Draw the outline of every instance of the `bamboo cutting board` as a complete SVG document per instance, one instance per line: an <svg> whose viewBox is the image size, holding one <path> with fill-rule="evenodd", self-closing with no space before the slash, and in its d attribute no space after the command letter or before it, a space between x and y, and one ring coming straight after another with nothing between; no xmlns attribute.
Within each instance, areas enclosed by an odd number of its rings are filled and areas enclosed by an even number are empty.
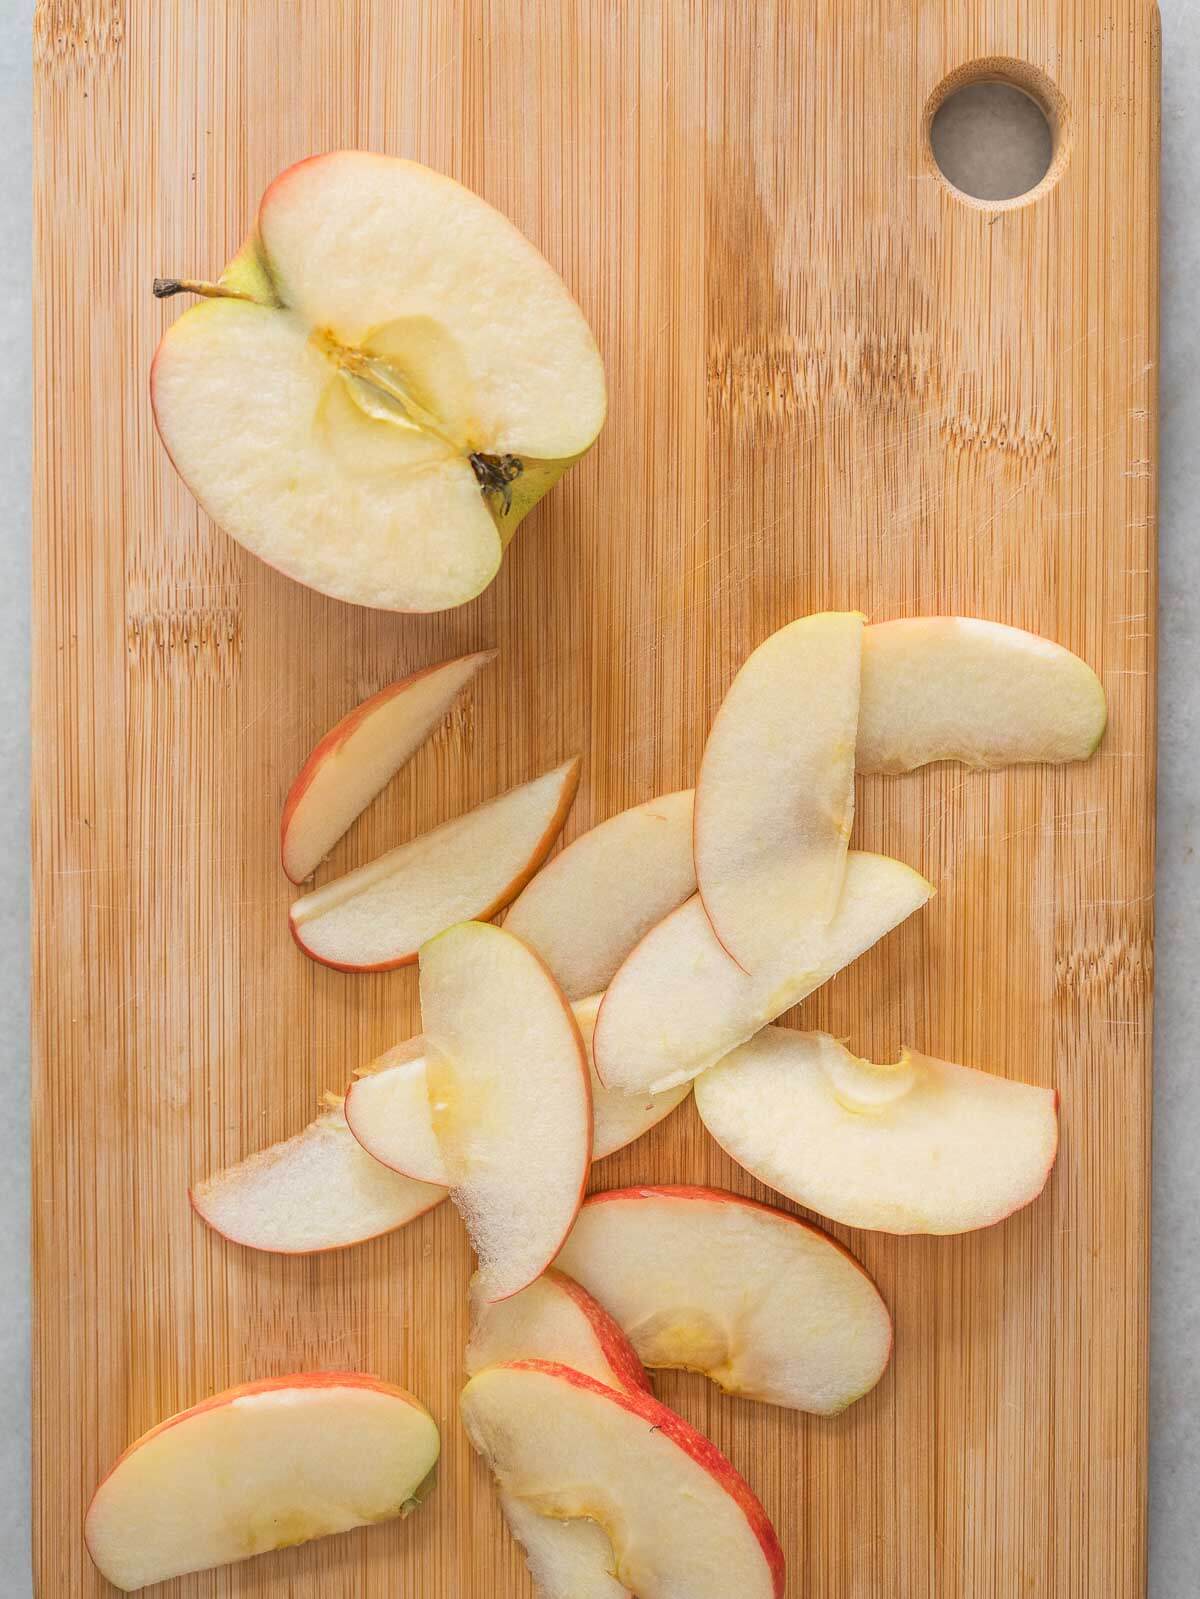
<svg viewBox="0 0 1200 1599"><path fill-rule="evenodd" d="M445 1205L402 1232L331 1257L279 1259L225 1245L189 1213L188 1183L307 1122L319 1092L416 1027L416 973L344 976L309 963L289 941L276 835L283 794L314 738L363 696L420 665L492 643L502 656L460 713L336 850L327 877L579 751L585 775L565 836L655 793L691 784L709 719L745 653L782 622L818 608L982 615L1050 634L1098 667L1111 700L1109 734L1088 765L976 775L951 766L860 783L856 844L904 858L939 885L936 901L805 1005L799 1017L884 1060L908 1040L927 1052L1062 1089L1063 1149L1045 1196L998 1228L957 1239L901 1239L834 1228L875 1275L897 1319L896 1357L877 1391L832 1422L726 1399L698 1377L662 1376L658 1391L727 1451L767 1505L788 1552L791 1594L823 1599L1132 1599L1144 1589L1148 1149L1154 737L1158 29L1149 0L858 0L664 0L639 6L601 0L41 0L36 17L37 133L35 680L35 1545L40 1599L101 1594L80 1536L89 1491L125 1444L163 1416L231 1383L305 1367L360 1367L406 1384L444 1429L440 1487L417 1516L168 1586L177 1599L517 1599L530 1584L455 1417L470 1261L457 1216ZM514 218L563 273L595 326L611 378L611 418L597 447L521 530L496 585L472 606L432 619L370 613L319 598L254 562L205 519L168 465L151 427L146 370L172 308L150 298L155 273L215 274L243 237L264 184L290 161L341 145L404 153L455 175ZM1010 208L965 204L935 174L924 129L931 98L950 74L998 56L1044 73L1059 92L1059 155L1044 193ZM690 1103L638 1144L597 1167L594 1184L698 1180L769 1198L707 1139Z"/></svg>

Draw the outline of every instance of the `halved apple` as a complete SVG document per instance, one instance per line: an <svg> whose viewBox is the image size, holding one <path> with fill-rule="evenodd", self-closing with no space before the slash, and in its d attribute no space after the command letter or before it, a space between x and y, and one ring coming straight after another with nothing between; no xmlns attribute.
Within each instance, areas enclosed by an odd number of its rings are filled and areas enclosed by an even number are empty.
<svg viewBox="0 0 1200 1599"><path fill-rule="evenodd" d="M156 295L193 291L205 298L165 333L151 369L151 395L159 432L176 468L211 516L249 550L304 584L353 603L400 610L437 611L474 598L494 577L505 544L525 513L595 439L606 415L603 369L588 323L558 275L508 220L453 180L410 161L359 151L340 151L305 160L283 172L265 192L252 238L216 284L177 278L156 280Z"/></svg>
<svg viewBox="0 0 1200 1599"><path fill-rule="evenodd" d="M542 1359L556 1361L583 1372L608 1385L634 1392L651 1392L646 1373L628 1337L606 1309L577 1282L552 1266L520 1292L500 1302L488 1302L476 1280L471 1285L472 1327L464 1364L469 1376L488 1366L515 1360Z"/></svg>
<svg viewBox="0 0 1200 1599"><path fill-rule="evenodd" d="M543 1516L594 1522L607 1534L615 1560L614 1580L643 1599L778 1599L784 1591L784 1556L765 1510L736 1470L712 1443L650 1395L619 1391L558 1362L527 1361L490 1366L470 1379L461 1397L461 1412L469 1438L495 1474L502 1494Z"/></svg>
<svg viewBox="0 0 1200 1599"><path fill-rule="evenodd" d="M576 758L399 847L295 901L288 917L293 936L302 950L320 963L345 971L380 971L412 963L421 945L445 929L467 919L484 920L496 914L519 892L545 857L566 818L578 784L580 761Z"/></svg>
<svg viewBox="0 0 1200 1599"><path fill-rule="evenodd" d="M572 1000L601 992L642 936L697 890L692 851L693 790L685 790L665 795L618 813L575 839L534 877L505 915L505 927L536 949Z"/></svg>
<svg viewBox="0 0 1200 1599"><path fill-rule="evenodd" d="M728 689L706 741L695 793L694 854L699 893L716 936L729 955L750 973L788 965L790 948L808 949L814 927L825 928L838 907L854 810L854 780L863 626L861 614L831 612L806 616L776 631L752 652Z"/></svg>
<svg viewBox="0 0 1200 1599"><path fill-rule="evenodd" d="M825 927L804 915L805 938L789 944L786 965L747 973L722 949L698 895L670 915L644 938L614 977L600 1007L593 1039L595 1069L607 1087L629 1094L641 1091L659 1093L695 1078L850 963L928 900L934 888L914 870L886 856L853 851L848 854L842 895L834 919Z"/></svg>
<svg viewBox="0 0 1200 1599"><path fill-rule="evenodd" d="M1062 762L1086 759L1097 748L1107 721L1105 689L1090 666L1062 646L1020 629L973 618L940 616L903 619L871 626L864 632L857 765L860 772L904 773L931 761L953 760L977 767L998 767L1020 762Z"/></svg>
<svg viewBox="0 0 1200 1599"><path fill-rule="evenodd" d="M465 1220L479 1259L479 1292L489 1300L504 1299L528 1285L553 1260L578 1211L591 1160L592 1112L586 1055L577 1024L565 998L539 958L515 936L485 923L468 922L447 930L421 948L420 991L425 1032L427 1085L435 1132L455 1202Z"/></svg>
<svg viewBox="0 0 1200 1599"><path fill-rule="evenodd" d="M496 658L496 650L486 650L428 667L368 698L339 721L314 747L291 786L284 805L281 827L281 853L284 872L296 884L308 878L358 816L429 737L479 670Z"/></svg>
<svg viewBox="0 0 1200 1599"><path fill-rule="evenodd" d="M1057 1092L905 1051L895 1065L877 1065L857 1058L830 1036L770 1027L725 1060L696 1085L696 1104L711 1135L750 1173L794 1201L846 1225L895 1233L954 1234L991 1225L1035 1199L1044 1187L1058 1150Z"/></svg>
<svg viewBox="0 0 1200 1599"><path fill-rule="evenodd" d="M418 1037L394 1048L360 1071L346 1096L345 1111L351 1131L369 1154L394 1170L425 1182L448 1184L449 1180L434 1131L426 1084L424 1039ZM571 1006L588 1055L593 1111L592 1160L598 1160L630 1144L664 1118L691 1091L688 1082L657 1095L644 1093L628 1094L609 1089L600 1082L591 1060L591 1040L602 995L594 995Z"/></svg>
<svg viewBox="0 0 1200 1599"><path fill-rule="evenodd" d="M640 1360L649 1366L701 1371L728 1393L819 1414L834 1415L875 1387L888 1361L892 1343L891 1317L871 1278L840 1244L813 1226L785 1212L723 1190L700 1187L639 1187L592 1194L585 1202L557 1262L602 1303L628 1335Z"/></svg>
<svg viewBox="0 0 1200 1599"><path fill-rule="evenodd" d="M85 1522L85 1537L93 1562L110 1582L125 1591L410 1512L418 1504L436 1466L440 1445L437 1426L423 1406L407 1391L358 1372L313 1372L280 1377L234 1387L170 1418L143 1435L121 1456L94 1494Z"/></svg>
<svg viewBox="0 0 1200 1599"><path fill-rule="evenodd" d="M189 1199L200 1218L230 1241L255 1249L288 1254L309 1253L345 1247L402 1227L447 1197L446 1189L404 1177L373 1160L349 1131L340 1099L329 1095L325 1110L302 1132L211 1175L189 1191Z"/></svg>

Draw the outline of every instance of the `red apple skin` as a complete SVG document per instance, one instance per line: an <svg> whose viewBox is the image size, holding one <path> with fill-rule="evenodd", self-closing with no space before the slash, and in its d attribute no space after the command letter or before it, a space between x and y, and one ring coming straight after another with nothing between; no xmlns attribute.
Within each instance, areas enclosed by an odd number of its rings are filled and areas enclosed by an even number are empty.
<svg viewBox="0 0 1200 1599"><path fill-rule="evenodd" d="M609 1388L588 1375L556 1362L531 1360L503 1363L510 1369L536 1371L605 1397L645 1421L668 1437L727 1491L741 1509L757 1539L772 1576L775 1599L783 1599L786 1578L785 1557L772 1524L763 1506L746 1482L716 1446L681 1417L648 1393L627 1392Z"/></svg>
<svg viewBox="0 0 1200 1599"><path fill-rule="evenodd" d="M292 817L319 770L323 765L376 709L438 670L473 659L478 661L477 672L497 657L498 649L487 649L432 664L384 688L360 703L328 731L313 748L293 782L286 798L281 819L281 863L285 855L287 834ZM305 880L293 877L284 866L285 875L296 885Z"/></svg>
<svg viewBox="0 0 1200 1599"><path fill-rule="evenodd" d="M603 1306L579 1284L565 1273L549 1266L543 1275L553 1279L571 1298L589 1321L607 1361L624 1389L630 1392L654 1395L648 1375L625 1332Z"/></svg>
<svg viewBox="0 0 1200 1599"><path fill-rule="evenodd" d="M537 843L526 866L502 891L492 903L471 916L459 919L489 922L516 897L537 872L553 845L566 820L578 788L581 760L578 756L565 783L560 801L543 834ZM289 912L289 931L298 948L310 959L333 970L349 973L390 971L414 964L420 955L418 948L390 961L360 965L339 962L314 952L307 947L293 918Z"/></svg>

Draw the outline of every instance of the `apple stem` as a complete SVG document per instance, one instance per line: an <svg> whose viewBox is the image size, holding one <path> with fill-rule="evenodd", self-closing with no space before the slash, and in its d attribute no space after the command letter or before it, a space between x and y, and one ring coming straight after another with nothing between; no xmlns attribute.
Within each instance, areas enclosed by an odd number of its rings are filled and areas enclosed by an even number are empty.
<svg viewBox="0 0 1200 1599"><path fill-rule="evenodd" d="M228 298L259 304L254 296L218 283L184 278L155 278L153 284L153 293L156 298L165 299L180 293L191 293L208 298Z"/></svg>

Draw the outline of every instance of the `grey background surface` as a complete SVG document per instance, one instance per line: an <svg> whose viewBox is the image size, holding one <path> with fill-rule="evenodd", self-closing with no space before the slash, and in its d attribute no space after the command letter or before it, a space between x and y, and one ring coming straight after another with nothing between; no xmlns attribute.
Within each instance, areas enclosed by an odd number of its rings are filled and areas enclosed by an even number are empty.
<svg viewBox="0 0 1200 1599"><path fill-rule="evenodd" d="M1163 288L1161 484L1160 734L1151 1416L1150 1587L1151 1599L1194 1599L1200 1591L1200 1219L1200 1070L1196 1063L1200 1002L1195 950L1200 943L1200 861L1196 853L1200 814L1200 550L1195 533L1200 489L1200 210L1200 8L1191 0L1163 0ZM32 1592L29 1559L28 775L31 193L31 0L5 0L0 35L0 228L11 249L0 257L0 1019L0 1069L6 1090L0 1126L0 1280L10 1285L0 1298L0 1595L17 1599Z"/></svg>

